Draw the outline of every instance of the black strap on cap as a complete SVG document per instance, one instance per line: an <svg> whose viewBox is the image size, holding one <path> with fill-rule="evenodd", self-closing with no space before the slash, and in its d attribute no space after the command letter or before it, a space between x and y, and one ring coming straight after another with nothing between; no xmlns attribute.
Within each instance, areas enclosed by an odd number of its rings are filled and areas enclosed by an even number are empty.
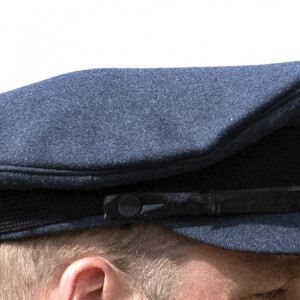
<svg viewBox="0 0 300 300"><path fill-rule="evenodd" d="M300 212L300 189L294 188L275 188L273 189L239 190L234 190L211 192L202 194L194 192L190 193L133 193L109 195L105 197L104 206L105 218L154 218L166 216L195 215L193 216L206 215L210 215L214 216L226 214L256 214L287 213Z"/></svg>
<svg viewBox="0 0 300 300"><path fill-rule="evenodd" d="M103 216L107 224L116 224L129 221L149 220L169 216L186 216L191 215L196 216L207 215L214 216L230 214L256 214L289 213L300 212L300 187L292 187L288 188L280 188L248 190L238 190L216 191L207 193L187 192L172 193L158 192L153 193L145 192L129 192L117 194L109 194L99 190L0 190L0 234L5 234L42 226L80 219L90 216Z"/></svg>

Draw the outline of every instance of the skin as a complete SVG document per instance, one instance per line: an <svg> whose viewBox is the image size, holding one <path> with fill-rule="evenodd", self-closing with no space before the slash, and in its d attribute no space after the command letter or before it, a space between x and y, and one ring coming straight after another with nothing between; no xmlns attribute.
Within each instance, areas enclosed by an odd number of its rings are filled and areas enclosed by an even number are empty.
<svg viewBox="0 0 300 300"><path fill-rule="evenodd" d="M182 274L184 279L183 286L184 292L180 300L192 299L197 300L203 299L208 300L218 299L219 300L247 300L270 299L276 300L281 299L300 299L300 256L291 256L283 255L279 256L267 254L262 254L246 253L235 251L226 250L206 245L201 247L197 246L191 251L191 258L185 266ZM285 296L281 295L271 298L266 295L256 295L269 292L281 288L286 289Z"/></svg>
<svg viewBox="0 0 300 300"><path fill-rule="evenodd" d="M200 244L186 248L189 260L180 267L178 283L181 293L177 300L251 300L270 299L275 300L284 299L295 300L300 299L300 255L296 256L246 253L223 249L207 245ZM139 296L131 294L129 290L128 282L122 278L117 270L107 261L100 256L82 258L74 262L66 269L61 278L58 286L53 289L47 297L42 299L53 300L145 300ZM286 289L285 294L271 297L263 294L281 288Z"/></svg>

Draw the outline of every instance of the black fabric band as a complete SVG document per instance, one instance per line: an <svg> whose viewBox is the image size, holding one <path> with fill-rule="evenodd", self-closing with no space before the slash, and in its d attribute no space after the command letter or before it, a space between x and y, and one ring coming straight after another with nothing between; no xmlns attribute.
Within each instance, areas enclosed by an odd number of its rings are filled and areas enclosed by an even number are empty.
<svg viewBox="0 0 300 300"><path fill-rule="evenodd" d="M193 192L187 193L127 193L106 195L100 190L87 191L83 190L0 190L0 234L9 233L41 226L79 219L84 217L102 215L113 224L118 220L126 219L130 222L155 219L167 216L197 216L206 215L215 216L227 214L260 214L300 212L300 190L294 189L275 189L269 190L235 190L200 193Z"/></svg>
<svg viewBox="0 0 300 300"><path fill-rule="evenodd" d="M215 216L227 214L259 214L300 212L300 190L294 189L286 189L274 188L276 189L240 190L219 191L201 194L202 193L143 193L119 194L107 196L104 203L105 218L138 218L145 219L169 216L178 216L191 215L195 216L208 215Z"/></svg>
<svg viewBox="0 0 300 300"><path fill-rule="evenodd" d="M7 233L45 225L52 224L74 219L103 214L103 194L99 191L75 190L0 190L0 233Z"/></svg>

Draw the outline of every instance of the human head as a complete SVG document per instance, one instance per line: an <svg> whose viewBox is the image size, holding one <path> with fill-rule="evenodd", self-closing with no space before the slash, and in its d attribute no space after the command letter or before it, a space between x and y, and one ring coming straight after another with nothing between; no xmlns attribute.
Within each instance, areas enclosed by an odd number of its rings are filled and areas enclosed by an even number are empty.
<svg viewBox="0 0 300 300"><path fill-rule="evenodd" d="M255 292L265 282L276 275L284 285L288 260L275 254L299 255L300 241L299 220L300 216L299 191L289 189L299 185L300 139L299 121L300 109L299 86L300 61L268 65L194 68L122 69L115 68L83 70L61 75L18 89L0 95L0 114L1 144L4 151L0 151L0 238L2 245L2 287L5 299L42 298L52 289L69 292L65 297L80 299L97 297L112 299L118 297L111 292L130 293L149 299L193 299L199 297L230 298L245 297L233 291L241 281L250 284L242 293ZM152 228L135 231L136 227L114 228L137 222L153 222L183 237L179 240L173 239L169 248L170 234L163 235ZM100 233L90 237L76 231L99 226ZM297 272L297 257L289 256L289 264L293 277ZM237 251L260 253L261 260L244 252L250 264ZM200 288L202 278L206 284L218 284L217 288ZM33 295L22 293L21 286L40 293ZM8 296L4 291L21 291L19 295ZM265 193L259 190L267 188L273 191ZM193 243L187 246L188 239L195 239ZM61 233L74 230L74 235Z"/></svg>
<svg viewBox="0 0 300 300"><path fill-rule="evenodd" d="M295 295L300 296L300 256L296 256L246 253L224 249L197 242L164 229L158 225L145 223L126 228L102 228L52 235L2 243L0 249L0 258L2 267L0 272L1 284L1 297L7 300L18 299L23 300L106 299L141 300L236 299L258 300L266 298L245 298L249 295L269 292L283 287L287 289L286 299L295 299Z"/></svg>

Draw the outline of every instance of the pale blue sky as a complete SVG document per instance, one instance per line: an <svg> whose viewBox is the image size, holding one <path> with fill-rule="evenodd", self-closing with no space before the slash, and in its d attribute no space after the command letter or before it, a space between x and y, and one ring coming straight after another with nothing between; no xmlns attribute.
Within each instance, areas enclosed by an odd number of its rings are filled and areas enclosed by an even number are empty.
<svg viewBox="0 0 300 300"><path fill-rule="evenodd" d="M294 0L204 0L59 0L11 0L0 2L0 93L60 74L78 70L106 67L178 67L263 64L300 60L300 44L299 31L300 27L299 8L300 1Z"/></svg>

